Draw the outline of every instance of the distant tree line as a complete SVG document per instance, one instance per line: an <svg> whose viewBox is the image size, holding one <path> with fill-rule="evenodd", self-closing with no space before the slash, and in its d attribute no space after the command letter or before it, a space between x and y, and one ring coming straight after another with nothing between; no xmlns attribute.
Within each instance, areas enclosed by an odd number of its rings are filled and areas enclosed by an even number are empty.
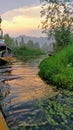
<svg viewBox="0 0 73 130"><path fill-rule="evenodd" d="M5 34L4 37L4 38L6 45L10 46L8 47L13 47L18 46L16 47L20 46L18 47L22 46L26 46L32 49L41 49L42 51L47 53L48 51L52 50L52 45L47 45L49 44L45 43L40 47L40 44L37 42L33 43L35 42L33 40L29 40L26 44L23 37L22 36L20 42L17 41L19 40L15 40L15 41L14 43L14 39L9 36L9 34Z"/></svg>
<svg viewBox="0 0 73 130"><path fill-rule="evenodd" d="M25 42L23 37L22 37L20 42L19 43L17 39L15 42L16 47L17 46L21 46L24 45L30 48L35 49L40 49L44 52L47 53L49 51L53 50L52 47L53 49L52 44L48 45L47 43L42 44L40 48L40 43L39 42L35 42L35 44L33 40L28 40L28 42L26 44Z"/></svg>
<svg viewBox="0 0 73 130"><path fill-rule="evenodd" d="M29 40L26 44L23 37L22 36L20 42L17 41L19 40L15 40L15 44L16 46L20 46L24 45L34 49L34 48L39 49L40 49L40 46L38 42L34 43L33 40Z"/></svg>

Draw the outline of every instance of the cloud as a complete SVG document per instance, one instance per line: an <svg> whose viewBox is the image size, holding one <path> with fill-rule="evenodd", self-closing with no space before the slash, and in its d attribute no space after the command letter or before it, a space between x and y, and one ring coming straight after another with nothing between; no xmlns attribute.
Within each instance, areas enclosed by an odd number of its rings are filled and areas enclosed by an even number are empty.
<svg viewBox="0 0 73 130"><path fill-rule="evenodd" d="M18 35L20 32L20 34L22 33L26 35L26 32L28 36L29 32L30 32L34 31L36 36L36 32L38 31L38 25L39 25L41 20L40 19L40 13L41 7L39 6L32 6L34 7L25 8L25 7L17 9L11 10L7 12L2 15L3 22L2 23L2 27L5 33L10 33L11 35L15 35L13 34Z"/></svg>

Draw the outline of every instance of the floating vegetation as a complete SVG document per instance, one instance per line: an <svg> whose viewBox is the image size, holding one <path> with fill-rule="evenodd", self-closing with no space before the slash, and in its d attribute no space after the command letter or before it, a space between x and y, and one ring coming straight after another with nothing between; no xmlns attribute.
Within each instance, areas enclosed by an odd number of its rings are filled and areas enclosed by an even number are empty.
<svg viewBox="0 0 73 130"><path fill-rule="evenodd" d="M67 91L63 91L61 92L55 96L47 99L45 99L42 101L38 101L36 107L40 109L40 116L41 114L40 119L41 117L42 115L42 122L37 123L32 125L28 124L25 123L24 125L16 129L17 130L72 130L73 128L73 92ZM32 119L34 115L34 114L33 112L31 115Z"/></svg>

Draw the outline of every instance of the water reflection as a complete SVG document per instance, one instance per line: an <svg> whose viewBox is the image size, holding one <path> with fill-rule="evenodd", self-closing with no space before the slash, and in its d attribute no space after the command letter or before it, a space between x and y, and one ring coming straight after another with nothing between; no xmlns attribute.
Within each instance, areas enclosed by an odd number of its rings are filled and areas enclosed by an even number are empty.
<svg viewBox="0 0 73 130"><path fill-rule="evenodd" d="M18 62L14 63L11 67L12 69L10 74L8 73L4 73L7 74L9 76L18 76L22 78L16 78L13 80L7 80L6 82L10 87L10 93L6 98L2 100L3 108L6 113L7 116L10 122L9 125L10 127L13 124L14 127L19 124L20 124L25 121L28 122L29 119L28 119L30 112L34 111L36 113L37 111L35 107L35 103L36 99L39 99L46 95L47 95L52 93L52 89L43 81L41 79L38 75L38 64L40 63L41 59L37 59L36 61L33 61L25 63ZM33 121L31 122L34 122L34 118ZM39 122L39 117L38 120Z"/></svg>
<svg viewBox="0 0 73 130"><path fill-rule="evenodd" d="M10 85L9 84L4 82L4 81L9 79L10 77L10 76L12 69L10 65L3 65L5 66L0 66L0 101L9 94L10 90ZM8 75L9 75L9 76L8 77Z"/></svg>

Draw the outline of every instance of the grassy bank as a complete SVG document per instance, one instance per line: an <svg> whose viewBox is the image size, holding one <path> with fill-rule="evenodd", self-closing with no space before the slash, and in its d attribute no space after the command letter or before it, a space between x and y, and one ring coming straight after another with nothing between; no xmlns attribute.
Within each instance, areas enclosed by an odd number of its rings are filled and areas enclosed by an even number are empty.
<svg viewBox="0 0 73 130"><path fill-rule="evenodd" d="M15 47L11 50L13 50L13 53L18 59L23 61L35 58L40 57L38 56L45 54L39 49L33 49L26 46L22 46L18 47Z"/></svg>
<svg viewBox="0 0 73 130"><path fill-rule="evenodd" d="M40 70L39 75L49 84L51 84L57 87L57 88L61 88L66 89L73 90L73 44L69 45L61 50L62 51L58 52L52 56L47 58L41 62L40 67L39 65Z"/></svg>

